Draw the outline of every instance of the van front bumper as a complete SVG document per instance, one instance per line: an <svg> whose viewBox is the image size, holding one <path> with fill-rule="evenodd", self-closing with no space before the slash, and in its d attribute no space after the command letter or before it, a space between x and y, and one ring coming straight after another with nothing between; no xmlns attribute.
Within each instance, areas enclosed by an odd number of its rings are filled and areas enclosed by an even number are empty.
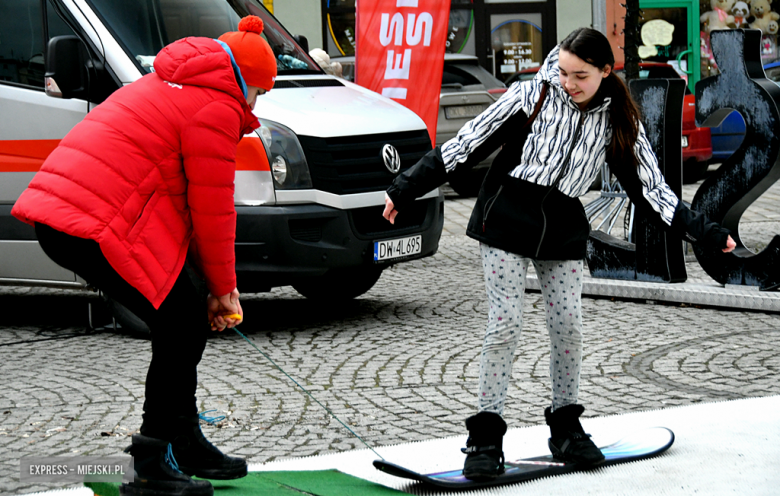
<svg viewBox="0 0 780 496"><path fill-rule="evenodd" d="M316 204L264 206L237 206L236 269L239 290L243 292L258 292L267 291L274 287L289 285L304 278L324 275L328 270L389 265L430 256L436 253L443 226L443 196L438 196L417 201L413 208L398 215L394 226L382 218L383 205L349 210L343 210ZM422 251L416 255L374 263L374 242L418 235L422 237Z"/></svg>

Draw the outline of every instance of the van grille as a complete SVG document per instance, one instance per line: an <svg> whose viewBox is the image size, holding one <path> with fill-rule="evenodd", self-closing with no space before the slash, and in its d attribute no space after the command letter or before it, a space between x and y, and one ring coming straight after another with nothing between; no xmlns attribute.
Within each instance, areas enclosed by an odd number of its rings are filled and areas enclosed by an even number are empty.
<svg viewBox="0 0 780 496"><path fill-rule="evenodd" d="M305 88L320 87L331 87L344 86L344 84L337 80L333 79L303 79L301 80L279 80L275 82L273 89Z"/></svg>
<svg viewBox="0 0 780 496"><path fill-rule="evenodd" d="M425 221L430 200L423 200L421 201L416 201L408 207L404 209L403 214L398 216L395 223L392 224L382 217L384 206L378 206L356 209L351 211L352 221L356 232L361 235L375 237L385 235L392 235L400 231L400 234L407 230L419 230Z"/></svg>
<svg viewBox="0 0 780 496"><path fill-rule="evenodd" d="M432 148L427 130L398 133L331 138L299 137L307 159L314 188L336 194L350 194L383 190L389 187L395 177L385 166L381 156L382 147L389 143L397 149L401 157L401 172L411 167Z"/></svg>

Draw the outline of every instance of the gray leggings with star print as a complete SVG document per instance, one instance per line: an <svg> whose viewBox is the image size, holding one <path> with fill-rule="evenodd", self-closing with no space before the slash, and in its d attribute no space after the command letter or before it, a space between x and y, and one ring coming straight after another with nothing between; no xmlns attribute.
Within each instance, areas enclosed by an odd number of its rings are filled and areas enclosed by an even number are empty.
<svg viewBox="0 0 780 496"><path fill-rule="evenodd" d="M478 401L479 410L502 414L507 394L514 354L522 328L522 309L526 274L530 263L534 264L541 286L544 302L545 317L551 344L550 372L552 381L552 410L577 402L582 354L581 313L582 261L541 261L523 257L480 243L489 307L489 318L481 356Z"/></svg>

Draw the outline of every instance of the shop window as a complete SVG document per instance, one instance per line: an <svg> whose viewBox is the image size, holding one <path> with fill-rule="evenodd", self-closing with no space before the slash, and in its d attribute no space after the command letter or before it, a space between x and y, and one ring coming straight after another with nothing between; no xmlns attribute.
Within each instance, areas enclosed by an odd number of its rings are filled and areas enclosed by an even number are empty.
<svg viewBox="0 0 780 496"><path fill-rule="evenodd" d="M327 27L329 34L327 51L332 55L345 55L350 56L355 54L356 32L355 27L356 23L355 6L355 0L327 0L326 7L326 13Z"/></svg>
<svg viewBox="0 0 780 496"><path fill-rule="evenodd" d="M474 54L473 48L469 48L469 41L473 42L471 38L474 23L473 0L452 0L451 2L448 31L446 46L446 53L465 53Z"/></svg>
<svg viewBox="0 0 780 496"><path fill-rule="evenodd" d="M334 56L343 55L347 56L355 54L356 30L355 0L326 0L325 7L325 12L328 35L327 39L328 43L327 50L330 55ZM472 35L474 22L473 5L473 0L451 0L448 32L446 46L446 53L465 53L474 54Z"/></svg>
<svg viewBox="0 0 780 496"><path fill-rule="evenodd" d="M686 55L690 53L688 38L688 8L649 8L644 10L643 19L640 26L640 36L642 43L638 48L638 52L641 59L646 62L660 62L669 64L677 71L679 75L687 80L691 73Z"/></svg>
<svg viewBox="0 0 780 496"><path fill-rule="evenodd" d="M764 66L780 59L777 46L780 15L773 10L774 6L770 0L755 0L751 2L739 1L735 2L722 0L714 0L707 5L702 5L702 12L700 20L701 60L701 78L708 77L719 73L715 59L712 53L710 41L710 34L713 30L743 28L758 29L762 31L761 55ZM721 3L725 6L733 5L728 12L716 7Z"/></svg>
<svg viewBox="0 0 780 496"><path fill-rule="evenodd" d="M515 19L500 22L491 30L491 43L493 52L494 68L495 77L505 82L514 74L521 70L540 66L544 59L544 54L542 48L542 29L536 24L527 20Z"/></svg>

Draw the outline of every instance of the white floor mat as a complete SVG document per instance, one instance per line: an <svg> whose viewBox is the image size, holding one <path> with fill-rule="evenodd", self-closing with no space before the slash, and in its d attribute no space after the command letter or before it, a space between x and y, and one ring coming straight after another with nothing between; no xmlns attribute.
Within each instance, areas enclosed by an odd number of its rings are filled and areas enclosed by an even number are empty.
<svg viewBox="0 0 780 496"><path fill-rule="evenodd" d="M633 431L647 427L662 426L670 428L677 435L674 445L663 455L652 459L499 487L456 493L463 495L575 495L709 495L780 495L780 396L687 406L614 416L585 419L583 425L599 446L606 445ZM377 471L371 463L377 456L366 449L336 454L280 461L250 466L250 471L305 470L337 469L349 474L410 493L431 495L451 493L418 485ZM442 471L459 467L465 458L458 450L465 444L465 436L375 448L386 460L420 472ZM546 454L549 431L545 425L510 430L504 440L505 455L509 460Z"/></svg>

